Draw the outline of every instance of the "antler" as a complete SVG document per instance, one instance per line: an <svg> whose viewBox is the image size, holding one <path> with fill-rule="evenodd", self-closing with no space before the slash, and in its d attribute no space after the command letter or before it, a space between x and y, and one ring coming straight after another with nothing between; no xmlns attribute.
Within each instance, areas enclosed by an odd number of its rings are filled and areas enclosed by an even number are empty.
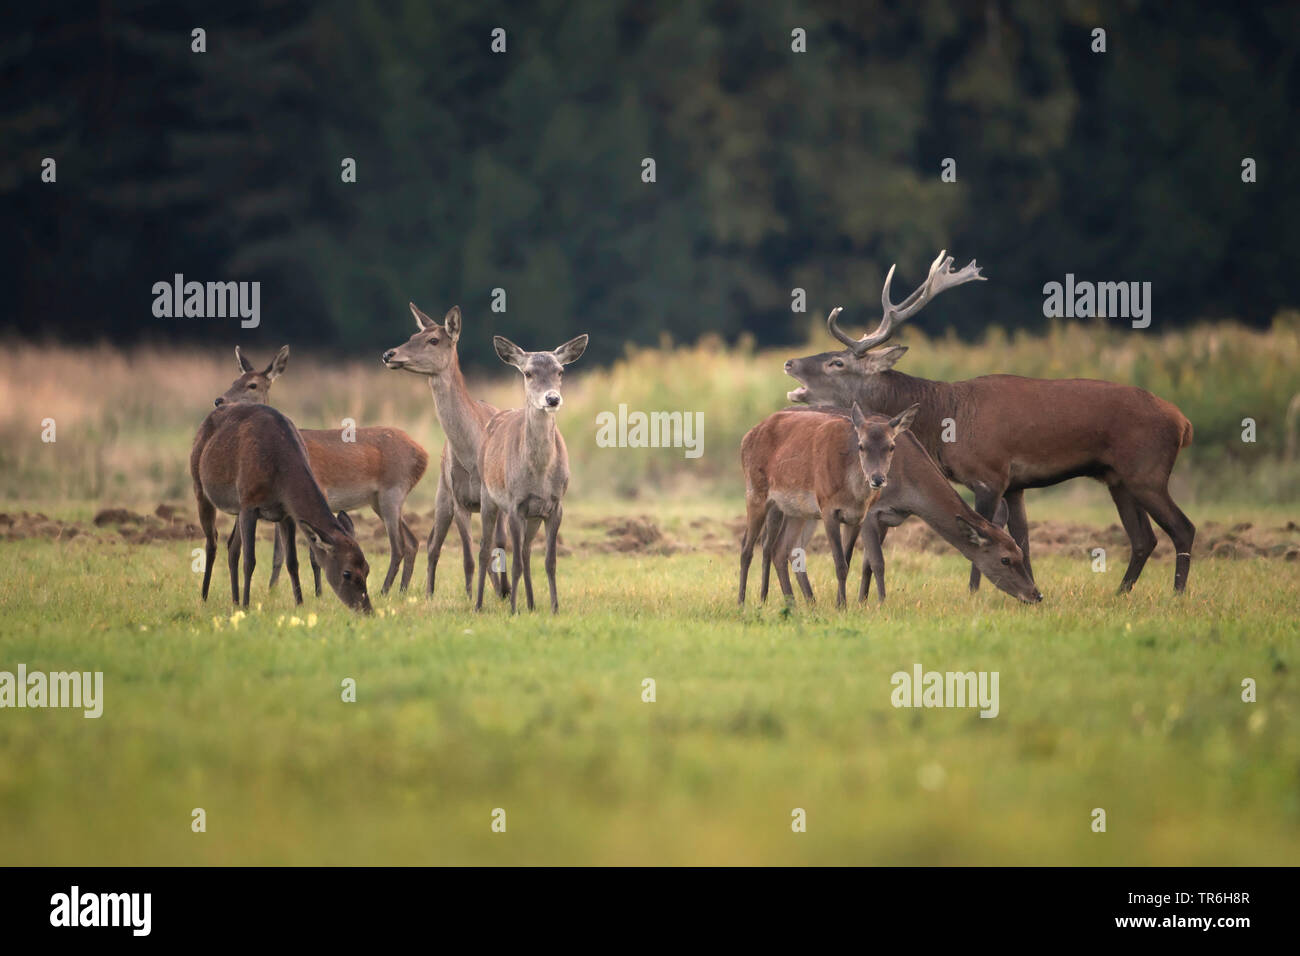
<svg viewBox="0 0 1300 956"><path fill-rule="evenodd" d="M869 349L889 339L897 325L905 322L918 312L936 295L952 287L972 281L982 281L986 278L980 274L980 268L974 260L959 271L952 271L953 258L943 249L932 263L926 280L901 303L895 304L890 301L890 290L896 266L892 264L882 288L882 319L876 330L855 340L841 329L836 320L841 309L837 307L828 318L828 327L833 336L847 346L859 357Z"/></svg>

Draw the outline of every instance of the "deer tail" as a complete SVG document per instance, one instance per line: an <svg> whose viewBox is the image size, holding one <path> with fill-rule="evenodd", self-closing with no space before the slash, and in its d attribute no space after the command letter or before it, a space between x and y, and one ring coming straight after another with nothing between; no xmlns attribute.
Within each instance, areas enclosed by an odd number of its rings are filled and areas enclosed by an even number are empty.
<svg viewBox="0 0 1300 956"><path fill-rule="evenodd" d="M1193 437L1193 426L1189 419L1184 418L1180 444L1180 448L1188 447L1192 443Z"/></svg>

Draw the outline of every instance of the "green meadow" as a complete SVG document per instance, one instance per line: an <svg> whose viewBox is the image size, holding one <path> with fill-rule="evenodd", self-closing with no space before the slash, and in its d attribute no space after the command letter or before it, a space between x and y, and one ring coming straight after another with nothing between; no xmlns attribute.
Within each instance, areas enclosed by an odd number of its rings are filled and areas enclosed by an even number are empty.
<svg viewBox="0 0 1300 956"><path fill-rule="evenodd" d="M205 606L191 562L192 540L131 544L108 528L61 539L34 537L0 543L0 670L103 671L103 716L62 709L0 710L0 864L1285 864L1300 859L1300 697L1296 692L1298 564L1280 558L1198 558L1186 596L1173 595L1167 541L1130 596L1114 595L1127 552L1096 573L1085 555L1045 552L1034 561L1046 602L1028 607L989 587L970 595L961 556L887 546L889 601L835 610L829 557L810 555L817 606L735 605L735 550L690 539L698 511L665 506L658 516L679 547L669 553L599 551L601 509L572 504L559 568L561 612L512 615L494 598L476 615L463 594L458 547L444 553L437 594L375 595L376 614L366 619L346 611L329 591L295 609L285 581L268 594L269 534L263 532L249 615L232 615L223 553ZM985 720L972 708L894 708L892 674L924 670L999 672L999 715ZM1242 702L1243 679L1255 681L1257 701ZM193 809L205 810L206 832L192 831ZM1106 811L1106 832L1093 832L1094 809ZM791 831L796 808L806 813L806 832ZM355 680L355 703L342 700L346 678ZM495 810L504 810L505 833L492 830Z"/></svg>

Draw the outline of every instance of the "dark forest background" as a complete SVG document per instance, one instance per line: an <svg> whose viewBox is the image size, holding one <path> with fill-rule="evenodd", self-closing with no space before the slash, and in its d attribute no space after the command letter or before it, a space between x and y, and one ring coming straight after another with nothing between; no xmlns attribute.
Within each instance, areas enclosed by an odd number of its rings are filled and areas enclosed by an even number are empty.
<svg viewBox="0 0 1300 956"><path fill-rule="evenodd" d="M940 247L983 263L990 280L915 323L974 336L987 326L1042 326L1042 283L1063 278L1152 281L1155 330L1222 316L1261 326L1280 308L1300 303L1295 254L1299 4L1179 2L651 3L638 0L504 4L458 2L117 3L9 6L0 39L4 332L71 343L287 341L347 352L393 346L409 328L408 299L436 314L459 302L481 363L494 330L537 349L590 330L596 360L616 355L623 342L752 333L762 345L803 339L808 318L791 312L791 288L806 288L810 313L844 304L850 326L875 320L883 271L895 260L909 289ZM179 272L194 280L261 280L263 326L250 333L227 321L153 318L151 286ZM507 316L489 312L492 288L507 290ZM39 181L44 156L58 160L58 183ZM191 53L191 28L206 29L208 53ZM357 159L358 182L340 182L342 158ZM1258 161L1258 183L1241 182L1242 158ZM489 51L494 27L507 30L507 54ZM943 158L957 160L957 183L940 182ZM641 182L642 158L656 159L657 183ZM807 30L807 53L791 52L793 28ZM1106 29L1107 53L1091 52L1093 28Z"/></svg>

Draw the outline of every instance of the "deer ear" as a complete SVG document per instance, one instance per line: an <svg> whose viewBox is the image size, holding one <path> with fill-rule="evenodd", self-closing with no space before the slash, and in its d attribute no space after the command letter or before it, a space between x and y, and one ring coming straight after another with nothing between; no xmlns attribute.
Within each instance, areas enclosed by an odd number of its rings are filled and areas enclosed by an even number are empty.
<svg viewBox="0 0 1300 956"><path fill-rule="evenodd" d="M238 344L235 348L235 353L237 360L238 366L241 372L245 373L254 371L254 367L250 361L243 355Z"/></svg>
<svg viewBox="0 0 1300 956"><path fill-rule="evenodd" d="M303 532L312 548L327 554L333 553L334 547L332 543L317 529L308 523L300 521L297 525Z"/></svg>
<svg viewBox="0 0 1300 956"><path fill-rule="evenodd" d="M282 375L286 367L289 356L289 346L285 345L278 353L265 372L269 381L273 381Z"/></svg>
<svg viewBox="0 0 1300 956"><path fill-rule="evenodd" d="M408 305L416 321L417 331L423 331L435 324L431 318L420 310L412 301Z"/></svg>
<svg viewBox="0 0 1300 956"><path fill-rule="evenodd" d="M502 361L517 368L522 368L526 355L525 351L503 336L497 335L493 338L494 349Z"/></svg>
<svg viewBox="0 0 1300 956"><path fill-rule="evenodd" d="M458 340L462 329L462 318L461 311L458 306L453 306L446 314L443 321L444 326L453 343Z"/></svg>
<svg viewBox="0 0 1300 956"><path fill-rule="evenodd" d="M973 523L963 515L959 514L955 516L959 522L963 525L967 536L971 543L976 546L984 546L991 543L992 539L988 537Z"/></svg>
<svg viewBox="0 0 1300 956"><path fill-rule="evenodd" d="M902 356L908 350L907 346L896 345L869 351L859 360L864 372L868 374L883 372L891 368Z"/></svg>
<svg viewBox="0 0 1300 956"><path fill-rule="evenodd" d="M852 421L855 428L859 428L863 426L866 420L861 409L859 404L855 401L852 407Z"/></svg>
<svg viewBox="0 0 1300 956"><path fill-rule="evenodd" d="M896 434L907 430L911 424L920 407L920 403L916 403L906 409L890 420L889 424Z"/></svg>
<svg viewBox="0 0 1300 956"><path fill-rule="evenodd" d="M586 349L589 336L584 333L558 347L553 353L556 358L563 365L570 364L578 359Z"/></svg>
<svg viewBox="0 0 1300 956"><path fill-rule="evenodd" d="M337 520L349 536L355 537L355 527L353 522L349 515L344 511L339 511L336 516Z"/></svg>

